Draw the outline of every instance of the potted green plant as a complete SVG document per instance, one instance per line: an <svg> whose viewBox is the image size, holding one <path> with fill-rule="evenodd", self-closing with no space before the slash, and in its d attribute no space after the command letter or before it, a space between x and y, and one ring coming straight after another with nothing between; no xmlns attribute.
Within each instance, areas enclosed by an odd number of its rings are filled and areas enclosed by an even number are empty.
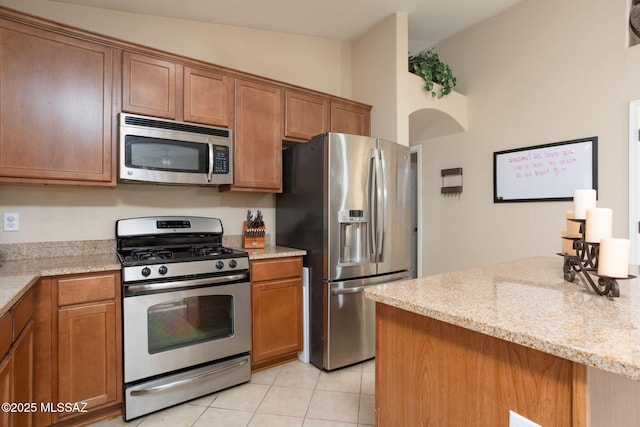
<svg viewBox="0 0 640 427"><path fill-rule="evenodd" d="M437 95L439 98L450 93L456 84L456 78L449 66L441 61L437 53L430 49L419 53L415 55L410 55L408 61L408 71L421 77L425 80L424 89L434 97ZM440 84L441 89L438 94L434 89L434 83Z"/></svg>

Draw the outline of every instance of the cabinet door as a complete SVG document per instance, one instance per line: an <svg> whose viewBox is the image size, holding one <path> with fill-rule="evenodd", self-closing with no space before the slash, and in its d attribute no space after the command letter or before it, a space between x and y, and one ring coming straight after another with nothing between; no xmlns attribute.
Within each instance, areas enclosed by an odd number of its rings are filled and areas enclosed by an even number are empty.
<svg viewBox="0 0 640 427"><path fill-rule="evenodd" d="M118 347L116 341L119 336L116 332L118 325L116 321L116 302L104 302L90 305L69 306L58 310L58 375L57 402L87 402L87 410L114 401L118 398Z"/></svg>
<svg viewBox="0 0 640 427"><path fill-rule="evenodd" d="M285 138L291 138L306 141L319 134L326 132L329 128L330 104L328 99L290 91L287 90L285 104Z"/></svg>
<svg viewBox="0 0 640 427"><path fill-rule="evenodd" d="M235 92L236 118L235 122L234 161L234 180L231 190L248 191L279 192L282 188L282 143L283 91L277 87L251 82L236 79Z"/></svg>
<svg viewBox="0 0 640 427"><path fill-rule="evenodd" d="M332 102L331 105L331 123L330 130L334 132L346 133L359 135L370 136L370 109L367 107L362 107L355 105Z"/></svg>
<svg viewBox="0 0 640 427"><path fill-rule="evenodd" d="M184 66L184 121L199 123L209 125L226 127L230 126L231 107L233 84L233 78L215 72Z"/></svg>
<svg viewBox="0 0 640 427"><path fill-rule="evenodd" d="M21 334L14 343L11 352L13 377L12 378L13 397L11 401L15 403L30 403L34 401L34 336L33 321L29 321ZM13 414L13 426L32 426L33 412L17 412Z"/></svg>
<svg viewBox="0 0 640 427"><path fill-rule="evenodd" d="M262 283L252 285L252 311L253 315L252 332L252 364L256 365L269 359L296 353L302 350L302 287L300 278L289 279Z"/></svg>
<svg viewBox="0 0 640 427"><path fill-rule="evenodd" d="M0 20L0 180L7 182L38 182L51 183L115 185L112 169L112 109L112 80L113 50L106 46L6 21Z"/></svg>
<svg viewBox="0 0 640 427"><path fill-rule="evenodd" d="M11 394L12 384L11 356L8 353L4 358L0 359L0 403L8 402L12 402ZM11 412L5 411L0 411L0 426L10 426Z"/></svg>
<svg viewBox="0 0 640 427"><path fill-rule="evenodd" d="M177 65L173 62L138 54L123 51L123 72L122 107L123 111L163 118L172 119L177 119L176 105L177 93Z"/></svg>

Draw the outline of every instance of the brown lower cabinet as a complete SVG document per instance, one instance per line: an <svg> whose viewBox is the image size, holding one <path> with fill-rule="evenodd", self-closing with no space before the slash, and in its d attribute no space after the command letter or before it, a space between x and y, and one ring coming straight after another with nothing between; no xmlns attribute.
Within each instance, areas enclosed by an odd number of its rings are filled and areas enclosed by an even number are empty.
<svg viewBox="0 0 640 427"><path fill-rule="evenodd" d="M509 409L543 426L582 427L586 425L586 367L568 360L384 304L378 303L376 307L376 427L393 426L484 426L509 427Z"/></svg>
<svg viewBox="0 0 640 427"><path fill-rule="evenodd" d="M3 407L0 413L0 426L33 426L33 407L22 405L34 403L34 323L33 319L34 307L34 292L31 288L0 320L0 403L12 403L16 404L8 408Z"/></svg>
<svg viewBox="0 0 640 427"><path fill-rule="evenodd" d="M120 413L122 400L121 314L119 271L55 277L42 279L37 287L36 344L36 402L49 402L53 404L51 411L41 411L37 413L35 426L56 425L76 425Z"/></svg>
<svg viewBox="0 0 640 427"><path fill-rule="evenodd" d="M302 257L286 257L251 261L250 268L251 280L252 322L252 369L258 369L290 359L295 359L302 348L303 331L302 306Z"/></svg>

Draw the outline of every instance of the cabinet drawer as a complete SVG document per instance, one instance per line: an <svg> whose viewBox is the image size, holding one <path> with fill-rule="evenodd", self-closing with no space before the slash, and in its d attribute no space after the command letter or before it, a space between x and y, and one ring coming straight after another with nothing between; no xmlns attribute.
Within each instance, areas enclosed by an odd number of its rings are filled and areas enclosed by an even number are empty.
<svg viewBox="0 0 640 427"><path fill-rule="evenodd" d="M100 276L95 275L84 277L63 278L58 280L58 305L61 306L82 303L114 299L116 298L116 275L112 274L107 274Z"/></svg>
<svg viewBox="0 0 640 427"><path fill-rule="evenodd" d="M0 318L0 361L4 356L8 352L11 345L12 340L11 325L11 315L9 312Z"/></svg>
<svg viewBox="0 0 640 427"><path fill-rule="evenodd" d="M254 282L293 277L300 277L302 274L302 257L289 257L287 258L280 258L264 260L254 261L251 262L251 281Z"/></svg>
<svg viewBox="0 0 640 427"><path fill-rule="evenodd" d="M33 299L34 292L32 288L21 298L11 310L13 321L13 340L15 341L29 321L32 318L34 310L34 297Z"/></svg>

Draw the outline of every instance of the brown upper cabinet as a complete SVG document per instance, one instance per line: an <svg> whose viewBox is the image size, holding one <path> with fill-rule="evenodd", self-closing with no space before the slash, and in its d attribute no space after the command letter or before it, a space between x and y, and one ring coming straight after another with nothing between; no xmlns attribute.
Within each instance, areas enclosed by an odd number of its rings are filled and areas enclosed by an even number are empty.
<svg viewBox="0 0 640 427"><path fill-rule="evenodd" d="M284 96L283 90L275 86L251 81L235 79L235 123L234 146L234 173L233 184L229 186L222 186L220 190L266 192L280 192L282 188L282 148Z"/></svg>
<svg viewBox="0 0 640 427"><path fill-rule="evenodd" d="M233 78L215 71L180 64L173 61L125 51L123 57L122 109L126 112L215 126L230 127L232 103Z"/></svg>
<svg viewBox="0 0 640 427"><path fill-rule="evenodd" d="M0 182L25 183L43 183L109 186L115 185L115 153L112 147L112 135L113 71L116 60L113 48L96 42L45 30L0 18Z"/></svg>
<svg viewBox="0 0 640 427"><path fill-rule="evenodd" d="M291 91L286 91L285 110L285 138L289 140L298 141L306 141L317 135L325 132L329 130L330 122L330 103L328 99L318 96Z"/></svg>
<svg viewBox="0 0 640 427"><path fill-rule="evenodd" d="M287 90L286 94L285 107L285 140L297 142L305 142L317 135L329 131L370 136L370 106L353 102L332 100L329 96L318 95Z"/></svg>
<svg viewBox="0 0 640 427"><path fill-rule="evenodd" d="M161 118L229 128L234 131L234 184L220 187L221 191L281 192L281 160L282 140L304 142L316 135L328 131L370 135L370 106L216 65L121 41L0 7L0 182L41 184L115 186L117 177L118 115L121 111Z"/></svg>
<svg viewBox="0 0 640 427"><path fill-rule="evenodd" d="M346 133L359 135L370 136L370 113L371 107L360 104L350 103L344 103L336 101L332 101L331 106L331 121L330 130L334 132Z"/></svg>

